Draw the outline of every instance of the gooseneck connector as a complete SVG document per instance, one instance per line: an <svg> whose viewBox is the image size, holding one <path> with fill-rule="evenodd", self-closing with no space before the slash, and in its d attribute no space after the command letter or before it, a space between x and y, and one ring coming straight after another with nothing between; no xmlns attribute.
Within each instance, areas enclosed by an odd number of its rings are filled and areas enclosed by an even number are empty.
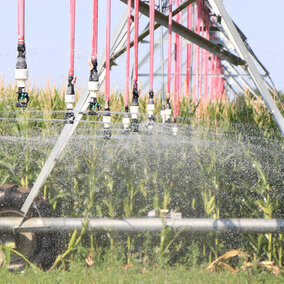
<svg viewBox="0 0 284 284"><path fill-rule="evenodd" d="M96 59L90 59L89 62L90 74L88 84L88 91L90 95L90 102L88 115L98 115L98 111L100 110L100 106L97 99L98 94L100 86L99 83L99 77L97 69L98 64Z"/></svg>
<svg viewBox="0 0 284 284"><path fill-rule="evenodd" d="M149 98L147 106L148 120L148 127L151 128L152 128L155 120L154 113L154 93L151 89L151 91L149 91Z"/></svg>
<svg viewBox="0 0 284 284"><path fill-rule="evenodd" d="M128 130L130 125L130 120L129 111L129 107L127 106L125 106L125 113L122 121L124 128L124 130Z"/></svg>
<svg viewBox="0 0 284 284"><path fill-rule="evenodd" d="M28 71L27 67L26 58L25 59L26 52L25 43L18 43L17 49L18 53L15 72L15 78L17 86L17 92L18 96L17 98L16 107L27 107L29 101L29 97L27 91L26 91L28 76Z"/></svg>
<svg viewBox="0 0 284 284"><path fill-rule="evenodd" d="M170 123L171 121L171 109L170 98L167 98L167 100L166 109L164 110L165 116L165 123Z"/></svg>
<svg viewBox="0 0 284 284"><path fill-rule="evenodd" d="M131 119L130 127L133 132L138 132L139 128L138 118L139 108L139 103L138 98L139 100L139 94L138 89L137 87L133 87L133 95L132 102L130 107Z"/></svg>
<svg viewBox="0 0 284 284"><path fill-rule="evenodd" d="M110 110L108 102L107 102L105 106L105 112L103 117L104 131L104 137L107 141L108 140L110 139L112 134L111 133L110 127L111 125L111 117Z"/></svg>
<svg viewBox="0 0 284 284"><path fill-rule="evenodd" d="M66 124L74 124L75 116L73 112L73 110L75 102L75 90L74 86L76 82L76 77L73 76L75 75L70 75L69 73L68 79L68 83L65 97L65 101L67 110L65 120L66 118Z"/></svg>

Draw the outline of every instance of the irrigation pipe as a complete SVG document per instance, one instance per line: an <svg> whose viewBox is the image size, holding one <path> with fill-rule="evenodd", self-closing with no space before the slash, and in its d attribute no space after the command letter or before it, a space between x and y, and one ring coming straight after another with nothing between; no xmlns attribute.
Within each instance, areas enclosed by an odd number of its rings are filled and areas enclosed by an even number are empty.
<svg viewBox="0 0 284 284"><path fill-rule="evenodd" d="M128 0L127 13L127 31L126 50L126 71L125 90L124 100L125 108L125 112L128 112L129 108L128 106L129 102L129 79L130 53L130 45L131 27L131 0Z"/></svg>
<svg viewBox="0 0 284 284"><path fill-rule="evenodd" d="M237 233L284 233L284 219L207 219L199 218L177 219L143 218L121 219L97 218L89 218L87 227L89 231L100 232L112 231L125 233L132 232L140 233L141 232L161 232L165 227L170 227L178 231L182 231L186 233L191 233L195 232L204 233L210 232ZM21 220L21 218L15 217L5 217L0 219L0 230L12 232L14 229L18 232L59 232L63 231L68 232L72 232L76 229L83 230L84 218L33 218L25 220L20 228L15 228Z"/></svg>

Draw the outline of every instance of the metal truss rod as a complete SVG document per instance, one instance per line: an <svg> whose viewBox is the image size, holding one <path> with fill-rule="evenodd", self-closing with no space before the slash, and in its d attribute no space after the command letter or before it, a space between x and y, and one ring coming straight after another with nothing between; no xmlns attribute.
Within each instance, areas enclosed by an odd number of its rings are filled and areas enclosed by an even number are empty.
<svg viewBox="0 0 284 284"><path fill-rule="evenodd" d="M90 99L91 97L89 93L84 93L79 99L74 109L75 120L73 124L66 124L63 129L56 142L43 167L34 184L21 209L25 216L28 212L34 200L39 193L41 188L44 184L49 175L54 167L56 163L60 158L66 146L71 138L79 123L82 118L83 114L89 106ZM111 43L111 49L115 53L117 48L120 48L120 45L113 47L116 42L116 37L113 35ZM105 77L105 72L100 73L100 85ZM104 67L106 58L104 53L100 63ZM117 29L117 36L119 36L121 29Z"/></svg>
<svg viewBox="0 0 284 284"><path fill-rule="evenodd" d="M222 21L221 23L229 37L235 48L239 54L245 61L247 66L248 72L249 72L263 99L267 107L270 111L279 128L284 136L284 119L275 102L270 94L268 89L265 84L265 80L262 77L258 71L248 50L240 36L240 35L221 1L219 0L208 0L212 8L217 15L221 16Z"/></svg>
<svg viewBox="0 0 284 284"><path fill-rule="evenodd" d="M166 227L170 227L175 230L187 233L199 232L202 233L212 232L233 233L257 233L261 234L270 233L284 233L284 219L216 219L194 218L182 218L178 219L164 218L142 218L120 219L98 218L89 218L87 224L88 231L101 232L114 231L124 233L134 232L138 233L147 232L160 232ZM16 232L73 232L75 229L82 230L84 225L84 218L32 218L24 221L21 227L16 229ZM0 219L0 230L12 232L21 219L17 217L5 217Z"/></svg>
<svg viewBox="0 0 284 284"><path fill-rule="evenodd" d="M229 80L225 79L225 82L227 85L232 91L235 95L235 96L239 96L239 95L236 91L228 81Z"/></svg>
<svg viewBox="0 0 284 284"><path fill-rule="evenodd" d="M187 6L191 4L191 3L195 1L196 0L189 0L187 1L186 1L174 10L172 14L173 14L173 16L177 14L183 9ZM125 51L126 53L126 47L123 47L114 54L111 58L112 62L113 61L123 54ZM149 28L147 28L139 35L138 40L140 42L141 42L148 36L150 31ZM154 31L155 30L161 26L159 23L156 23L154 27ZM135 46L134 45L134 41L131 41L130 46L131 47ZM133 4L132 5L133 7Z"/></svg>
<svg viewBox="0 0 284 284"><path fill-rule="evenodd" d="M228 68L225 65L224 68L228 75L225 77L228 77L226 78L231 77L235 84L240 88L243 93L245 92L245 90L242 86L236 79L237 76L238 78L238 75L232 76L229 75L232 73L230 73ZM257 98L257 96L253 91L249 85L247 84L248 89L250 90L253 95ZM232 88L232 87L226 79L227 83L227 85L230 86L231 90Z"/></svg>
<svg viewBox="0 0 284 284"><path fill-rule="evenodd" d="M173 32L177 33L182 37L199 46L205 49L219 57L220 59L225 60L235 65L244 65L246 61L225 50L220 46L213 43L201 36L193 32L182 25L173 20L172 23L172 28ZM156 10L155 14L155 18L156 22L165 27L168 28L168 17L162 13ZM149 5L148 5L141 1L140 0L139 8L139 12L148 17L149 17ZM119 0L122 2L127 4L127 0ZM188 5L194 1L188 0ZM134 1L132 0L132 7L134 7ZM174 17L174 12L173 15Z"/></svg>
<svg viewBox="0 0 284 284"><path fill-rule="evenodd" d="M248 82L243 78L245 76L241 76L237 70L234 66L229 64L229 68L228 68L224 66L225 70L229 73L234 73L243 83L253 95L256 98L258 98L257 94L254 91ZM241 87L240 83L235 80L235 82L241 89Z"/></svg>

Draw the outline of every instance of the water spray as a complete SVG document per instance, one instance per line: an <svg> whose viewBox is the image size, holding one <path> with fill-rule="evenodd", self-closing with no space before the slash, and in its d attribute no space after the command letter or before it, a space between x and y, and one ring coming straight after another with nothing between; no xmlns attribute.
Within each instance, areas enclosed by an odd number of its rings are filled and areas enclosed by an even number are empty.
<svg viewBox="0 0 284 284"><path fill-rule="evenodd" d="M15 79L17 83L17 93L18 95L17 100L16 107L27 107L29 101L29 97L28 94L26 90L26 86L28 78L28 72L26 60L26 56L25 35L25 0L19 0L18 3L18 41L17 50L18 52L15 73Z"/></svg>
<svg viewBox="0 0 284 284"><path fill-rule="evenodd" d="M91 101L90 102L88 115L98 115L98 111L100 110L100 106L97 100L97 93L98 95L100 85L99 84L99 77L97 67L98 67L97 56L97 52L98 30L98 0L93 0L93 27L92 46L92 50L91 59L89 60L89 64L90 74L88 84L88 93L89 91Z"/></svg>
<svg viewBox="0 0 284 284"><path fill-rule="evenodd" d="M138 81L138 43L139 23L139 0L135 0L135 4L134 25L134 72L133 91L133 95L132 102L130 108L131 118L131 122L130 127L133 132L138 132L139 127L138 120L139 107L139 103L138 98L139 100Z"/></svg>
<svg viewBox="0 0 284 284"><path fill-rule="evenodd" d="M103 117L104 129L104 135L105 139L110 139L111 135L111 130L109 129L111 124L111 120L109 103L110 87L110 40L111 20L111 0L107 0L107 10L106 31L106 69L105 90L105 113Z"/></svg>
<svg viewBox="0 0 284 284"><path fill-rule="evenodd" d="M75 119L75 114L74 116L73 110L75 102L75 90L74 86L76 82L76 78L74 75L74 63L75 41L75 4L76 6L75 0L70 0L70 50L69 65L68 82L67 89L65 97L65 101L67 110L65 120L66 118L66 124L73 124Z"/></svg>
<svg viewBox="0 0 284 284"><path fill-rule="evenodd" d="M149 78L149 98L147 106L148 120L148 127L152 129L155 120L154 115L154 102L153 81L153 76L154 56L154 34L155 14L155 0L150 0L150 51Z"/></svg>

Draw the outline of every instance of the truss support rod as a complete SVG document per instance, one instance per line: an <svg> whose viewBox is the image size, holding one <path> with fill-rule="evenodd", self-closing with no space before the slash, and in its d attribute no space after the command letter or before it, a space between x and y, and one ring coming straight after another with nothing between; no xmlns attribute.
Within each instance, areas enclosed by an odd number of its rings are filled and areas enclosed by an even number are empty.
<svg viewBox="0 0 284 284"><path fill-rule="evenodd" d="M225 50L220 46L213 43L188 29L184 25L180 24L173 20L172 24L172 28L173 32L177 33L182 37L218 56L220 59L225 60L235 65L242 65L246 62L242 59ZM165 27L168 28L168 16L165 15L158 11L155 11L155 18L156 22ZM148 5L141 1L139 1L139 12L148 17L149 17L149 5ZM192 4L193 0L186 1L187 5ZM127 0L119 0L126 4L127 4ZM132 7L134 7L134 1L132 0ZM174 17L174 12L173 15Z"/></svg>
<svg viewBox="0 0 284 284"><path fill-rule="evenodd" d="M240 79L244 84L257 99L258 96L257 95L249 84L246 80L242 78L243 77L238 75L240 75L236 68L233 65L229 64L229 65L230 72L229 71L227 68L226 68L229 74L230 73L234 72L232 73L234 73L238 76L239 76Z"/></svg>
<svg viewBox="0 0 284 284"><path fill-rule="evenodd" d="M235 84L240 88L243 93L245 92L245 90L242 86L236 79L236 77L232 76L230 76L230 73L227 67L225 65L224 68L228 75L225 77L231 77ZM252 89L251 89L249 85L247 85L252 94L257 98L257 97L254 93ZM226 79L227 83L227 84L232 90L232 87Z"/></svg>
<svg viewBox="0 0 284 284"><path fill-rule="evenodd" d="M173 17L175 15L187 6L191 4L191 3L195 1L196 0L188 0L174 10L172 13ZM140 42L141 42L148 36L150 31L149 28L147 28L139 35L138 40ZM114 54L111 59L113 61L116 59L126 51L126 47L123 47ZM155 30L161 26L159 23L156 23L154 27ZM135 46L134 45L134 41L131 41L130 46L131 47ZM133 4L132 5L133 7Z"/></svg>
<svg viewBox="0 0 284 284"><path fill-rule="evenodd" d="M114 231L123 233L136 232L136 233L149 231L152 232L161 232L165 227L170 227L175 230L187 233L197 232L204 233L208 232L237 233L258 233L262 234L267 233L284 233L284 219L220 219L190 218L173 219L167 218L163 219L157 218L142 218L120 219L98 218L90 218L87 224L88 230L98 232ZM21 227L16 229L17 232L59 232L63 231L68 232L72 232L76 229L83 230L84 218L32 218L25 220ZM0 219L0 230L12 232L20 220L22 218L14 217L5 217Z"/></svg>
<svg viewBox="0 0 284 284"><path fill-rule="evenodd" d="M217 15L220 15L222 18L222 24L229 37L231 41L234 45L239 54L246 63L247 65L248 71L253 79L254 82L260 92L265 103L267 107L271 112L279 128L284 136L284 119L275 102L269 92L265 84L265 80L261 76L258 71L256 67L248 50L240 36L240 35L221 1L219 0L208 0L211 6Z"/></svg>
<svg viewBox="0 0 284 284"><path fill-rule="evenodd" d="M34 200L39 193L40 190L43 185L63 152L67 144L71 138L79 123L82 118L84 112L88 109L91 96L89 93L86 93L81 96L76 105L73 112L76 119L75 118L74 124L66 124L56 142L38 177L24 203L21 209L25 217L29 210ZM113 49L113 53L116 52L116 48L114 48L115 41L113 36L113 40L111 44L111 49ZM102 65L105 65L105 55L104 55L101 62ZM100 76L100 84L102 79L105 75L104 71ZM120 46L117 47L120 48Z"/></svg>
<svg viewBox="0 0 284 284"><path fill-rule="evenodd" d="M117 43L119 43L118 39L121 38L121 35L124 30L125 26L127 23L127 11L126 11L121 18L117 27L115 31L112 35L111 40L111 50L112 52L114 48ZM104 51L102 56L99 61L99 66L98 71L100 76L104 70L106 59L106 51ZM110 60L111 60L111 67L113 63L112 62L114 60L111 56ZM125 32L124 33L125 35Z"/></svg>
<svg viewBox="0 0 284 284"><path fill-rule="evenodd" d="M232 91L235 95L235 96L239 96L239 95L236 91L228 81L229 80L225 79L225 82L227 85Z"/></svg>

